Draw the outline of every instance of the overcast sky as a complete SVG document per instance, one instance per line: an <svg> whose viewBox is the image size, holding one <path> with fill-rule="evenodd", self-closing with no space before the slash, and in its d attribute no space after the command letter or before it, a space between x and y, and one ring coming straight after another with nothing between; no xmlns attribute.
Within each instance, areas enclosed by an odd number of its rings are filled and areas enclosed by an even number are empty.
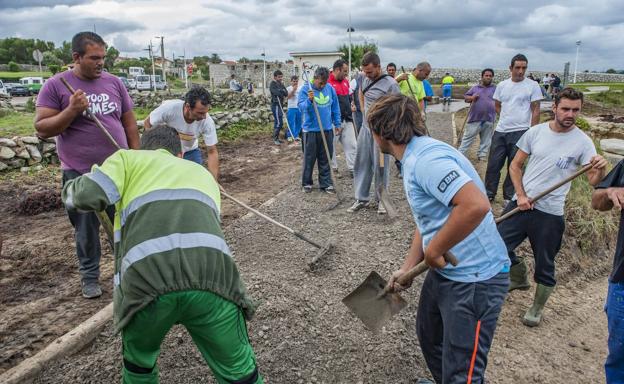
<svg viewBox="0 0 624 384"><path fill-rule="evenodd" d="M411 66L425 59L435 67L506 68L511 57L518 52L526 54L529 60L529 70L561 70L565 61L571 61L573 70L577 39L582 41L579 58L579 70L624 69L624 1L620 0L498 1L448 0L309 1L299 0L180 0L128 0L106 1L72 0L51 1L43 0L0 0L0 38L13 36L49 40L59 43L70 39L76 32L94 29L126 56L148 56L142 50L157 36L165 35L165 53L167 57L182 55L185 48L188 56L218 54L224 59L257 58L265 47L268 60L286 60L289 52L305 50L335 50L338 45L348 42L346 31L350 12L354 31L352 38L354 43L370 40L378 44L383 63L392 61L400 65Z"/></svg>

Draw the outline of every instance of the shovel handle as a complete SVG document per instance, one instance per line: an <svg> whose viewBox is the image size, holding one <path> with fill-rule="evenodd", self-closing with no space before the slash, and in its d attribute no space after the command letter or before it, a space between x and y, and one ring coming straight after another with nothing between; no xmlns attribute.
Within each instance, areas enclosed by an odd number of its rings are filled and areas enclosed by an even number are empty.
<svg viewBox="0 0 624 384"><path fill-rule="evenodd" d="M569 182L590 170L594 166L591 163L586 165L579 170L575 173L567 178L561 181L530 199L531 203L534 203L545 196ZM497 224L505 220L520 211L520 207L517 207L512 210L501 216L495 220L496 225Z"/></svg>
<svg viewBox="0 0 624 384"><path fill-rule="evenodd" d="M397 280L397 284L403 285L429 269L429 267L424 260L418 264L399 277ZM453 266L457 266L459 262L458 261L454 254L449 251L443 255L445 260ZM385 290L387 292L390 288L388 285Z"/></svg>

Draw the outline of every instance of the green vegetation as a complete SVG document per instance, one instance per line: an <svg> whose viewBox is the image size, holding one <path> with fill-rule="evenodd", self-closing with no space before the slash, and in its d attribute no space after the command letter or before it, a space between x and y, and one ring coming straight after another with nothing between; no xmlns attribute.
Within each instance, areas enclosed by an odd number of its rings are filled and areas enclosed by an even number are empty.
<svg viewBox="0 0 624 384"><path fill-rule="evenodd" d="M606 107L624 107L624 92L613 92L610 91L606 92L601 92L596 94L592 94L587 96L590 100L595 101L600 103Z"/></svg>
<svg viewBox="0 0 624 384"><path fill-rule="evenodd" d="M378 48L376 43L372 42L364 41L364 44L351 44L351 64L353 68L357 68L361 66L361 62L364 54L370 51L371 52L378 53ZM336 49L344 54L343 58L347 61L349 60L349 47L346 43Z"/></svg>
<svg viewBox="0 0 624 384"><path fill-rule="evenodd" d="M149 114L149 113L153 110L148 108L142 107L137 107L133 109L135 114L137 121L142 120L144 120Z"/></svg>
<svg viewBox="0 0 624 384"><path fill-rule="evenodd" d="M228 127L223 128L218 131L219 141L223 143L230 143L260 135L269 135L272 131L272 125L268 123L264 124L244 122L240 122L226 126Z"/></svg>
<svg viewBox="0 0 624 384"><path fill-rule="evenodd" d="M12 61L11 60L8 64L8 68L10 72L19 72L20 70L20 68L18 64Z"/></svg>
<svg viewBox="0 0 624 384"><path fill-rule="evenodd" d="M10 138L14 136L30 136L34 134L34 113L12 112L4 116L0 117L0 137L5 137Z"/></svg>
<svg viewBox="0 0 624 384"><path fill-rule="evenodd" d="M585 119L581 117L577 117L576 122L577 123L575 123L577 127L586 132L589 132L591 129L590 124Z"/></svg>
<svg viewBox="0 0 624 384"><path fill-rule="evenodd" d="M598 86L608 86L610 90L624 90L624 83L619 82L615 83L616 82L607 83L590 82L586 83L569 84L567 85L571 87L583 91L587 91L587 87Z"/></svg>
<svg viewBox="0 0 624 384"><path fill-rule="evenodd" d="M581 176L573 181L570 192L567 199L565 212L566 220L566 224L573 235L583 254L592 255L597 244L604 244L615 235L618 229L619 213L613 212L602 213L591 208L591 197L594 189L589 183L586 176Z"/></svg>
<svg viewBox="0 0 624 384"><path fill-rule="evenodd" d="M48 78L52 76L52 72L23 72L25 71L19 72L4 72L0 71L0 79L9 82L18 82L19 79L23 77L41 77Z"/></svg>

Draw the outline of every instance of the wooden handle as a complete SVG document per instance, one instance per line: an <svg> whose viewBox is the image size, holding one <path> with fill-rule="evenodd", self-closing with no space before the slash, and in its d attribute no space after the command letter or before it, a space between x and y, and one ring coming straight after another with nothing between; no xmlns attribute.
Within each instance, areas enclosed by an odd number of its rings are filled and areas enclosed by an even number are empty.
<svg viewBox="0 0 624 384"><path fill-rule="evenodd" d="M385 166L385 157L383 153L379 149L379 164L380 168L384 168Z"/></svg>
<svg viewBox="0 0 624 384"><path fill-rule="evenodd" d="M583 174L590 170L593 166L592 164L588 164L582 168L572 175L565 179L557 183L551 187L540 193L533 198L530 198L531 203L534 203L550 193ZM520 207L517 207L512 210L501 216L495 220L496 224L500 223L520 211Z"/></svg>
<svg viewBox="0 0 624 384"><path fill-rule="evenodd" d="M90 109L87 109L86 112L89 118L93 120L98 128L102 131L113 146L117 149L122 149L119 145L115 140L105 128L96 116L92 113ZM76 92L74 88L62 77L59 78L64 85L72 94L72 96Z"/></svg>
<svg viewBox="0 0 624 384"><path fill-rule="evenodd" d="M408 282L412 280L417 276L428 270L429 267L424 260L417 265L409 270L398 278L397 281L398 284L403 285ZM443 255L444 259L453 266L457 266L459 262L458 261L454 254L449 251ZM387 288L390 289L389 285Z"/></svg>

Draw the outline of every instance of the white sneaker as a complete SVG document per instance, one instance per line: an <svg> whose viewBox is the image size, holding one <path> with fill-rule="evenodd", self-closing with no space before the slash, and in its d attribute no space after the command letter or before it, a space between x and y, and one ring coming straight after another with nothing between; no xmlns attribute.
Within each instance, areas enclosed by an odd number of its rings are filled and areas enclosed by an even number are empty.
<svg viewBox="0 0 624 384"><path fill-rule="evenodd" d="M369 201L364 201L356 200L351 207L347 209L347 212L352 212L350 213L356 212L364 208L365 208L369 207L370 203Z"/></svg>

